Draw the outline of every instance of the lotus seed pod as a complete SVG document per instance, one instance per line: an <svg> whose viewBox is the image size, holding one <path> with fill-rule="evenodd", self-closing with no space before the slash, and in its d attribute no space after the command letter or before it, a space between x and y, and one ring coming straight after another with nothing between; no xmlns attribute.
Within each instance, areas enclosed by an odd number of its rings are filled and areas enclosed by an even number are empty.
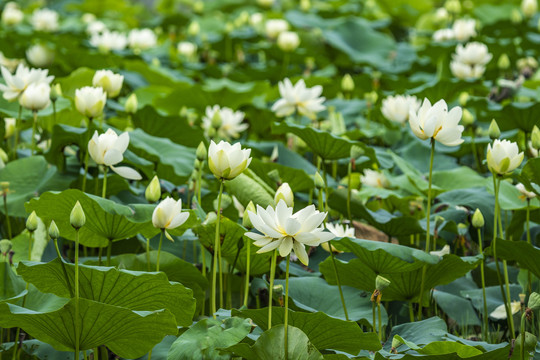
<svg viewBox="0 0 540 360"><path fill-rule="evenodd" d="M322 177L319 173L318 171L317 171L314 176L314 182L316 187L320 189L324 188L325 187L325 183L323 178Z"/></svg>
<svg viewBox="0 0 540 360"><path fill-rule="evenodd" d="M52 220L49 227L48 231L49 237L55 240L59 238L59 230L54 220Z"/></svg>
<svg viewBox="0 0 540 360"><path fill-rule="evenodd" d="M377 275L376 280L376 289L381 292L389 286L391 282L387 279L379 275Z"/></svg>
<svg viewBox="0 0 540 360"><path fill-rule="evenodd" d="M256 208L253 202L251 201L250 201L245 209L244 214L243 213L242 225L247 228L252 228L253 226L249 217L249 211L253 213L256 213Z"/></svg>
<svg viewBox="0 0 540 360"><path fill-rule="evenodd" d="M151 203L156 202L161 198L161 188L159 179L157 175L155 175L149 184L145 191L145 197L147 201Z"/></svg>
<svg viewBox="0 0 540 360"><path fill-rule="evenodd" d="M346 92L351 92L354 90L355 86L354 81L351 75L349 74L345 74L343 78L342 77L341 86L342 90Z"/></svg>
<svg viewBox="0 0 540 360"><path fill-rule="evenodd" d="M126 100L124 108L126 112L132 114L136 112L138 108L138 101L137 97L135 93L132 93Z"/></svg>
<svg viewBox="0 0 540 360"><path fill-rule="evenodd" d="M462 123L466 126L472 125L475 121L475 119L471 112L469 110L465 109L463 109L462 119Z"/></svg>
<svg viewBox="0 0 540 360"><path fill-rule="evenodd" d="M74 207L71 212L70 217L70 222L71 226L77 230L81 228L85 224L86 220L84 212L81 205L79 201L77 201Z"/></svg>
<svg viewBox="0 0 540 360"><path fill-rule="evenodd" d="M532 292L530 296L529 297L528 304L528 308L532 309L534 311L540 309L540 294L539 294L536 292Z"/></svg>
<svg viewBox="0 0 540 360"><path fill-rule="evenodd" d="M38 225L38 222L37 215L34 210L27 219L26 223L26 227L29 232L33 232L37 229Z"/></svg>
<svg viewBox="0 0 540 360"><path fill-rule="evenodd" d="M501 133L498 125L494 118L490 124L488 132L489 136L492 140L498 139L500 137Z"/></svg>
<svg viewBox="0 0 540 360"><path fill-rule="evenodd" d="M472 219L472 223L473 227L477 228L481 228L483 227L485 223L483 215L481 211L477 208L474 213Z"/></svg>
<svg viewBox="0 0 540 360"><path fill-rule="evenodd" d="M205 145L204 142L201 141L196 150L196 157L199 161L203 162L207 157L207 150Z"/></svg>

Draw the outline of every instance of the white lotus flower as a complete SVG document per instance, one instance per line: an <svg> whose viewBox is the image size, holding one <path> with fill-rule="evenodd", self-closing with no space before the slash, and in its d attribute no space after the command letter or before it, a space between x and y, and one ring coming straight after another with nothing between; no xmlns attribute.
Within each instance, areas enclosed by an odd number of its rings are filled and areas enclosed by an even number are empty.
<svg viewBox="0 0 540 360"><path fill-rule="evenodd" d="M7 2L2 12L1 21L3 25L7 26L11 26L19 24L23 20L24 16L23 12L20 9L16 2Z"/></svg>
<svg viewBox="0 0 540 360"><path fill-rule="evenodd" d="M36 44L27 49L26 54L27 58L32 65L40 67L45 67L51 65L54 60L55 54L53 51L44 46L40 44Z"/></svg>
<svg viewBox="0 0 540 360"><path fill-rule="evenodd" d="M281 98L273 104L272 109L278 117L283 117L291 115L296 111L300 114L308 117L313 120L316 119L316 113L324 110L327 108L321 104L325 101L325 97L321 97L322 91L323 90L322 86L318 85L308 89L303 79L301 79L293 86L291 82L287 77L283 81L278 83Z"/></svg>
<svg viewBox="0 0 540 360"><path fill-rule="evenodd" d="M87 86L76 90L75 93L75 104L78 111L85 116L89 118L94 118L99 117L102 113L106 102L107 96L106 92L100 87L91 87Z"/></svg>
<svg viewBox="0 0 540 360"><path fill-rule="evenodd" d="M515 186L521 194L521 196L520 197L524 199L532 199L536 197L536 193L529 191L528 191L522 183L519 183Z"/></svg>
<svg viewBox="0 0 540 360"><path fill-rule="evenodd" d="M182 202L180 198L178 201L176 201L170 197L168 197L161 201L155 209L152 216L152 220L153 226L164 231L166 235L169 240L173 241L172 237L167 233L166 229L174 229L180 226L186 222L190 215L188 212L182 212Z"/></svg>
<svg viewBox="0 0 540 360"><path fill-rule="evenodd" d="M418 113L411 111L409 115L409 123L414 134L419 138L423 140L433 138L445 145L450 146L456 146L460 144L464 141L461 137L464 127L458 124L462 115L462 108L457 106L448 111L447 105L445 101L441 99L432 106L429 100L426 97Z"/></svg>
<svg viewBox="0 0 540 360"><path fill-rule="evenodd" d="M128 39L129 47L133 49L145 50L156 46L157 42L157 37L155 33L150 29L147 28L143 29L134 29L129 32Z"/></svg>
<svg viewBox="0 0 540 360"><path fill-rule="evenodd" d="M421 102L415 96L405 95L398 95L394 96L389 96L383 99L382 104L381 111L384 116L389 120L398 123L403 124L408 120L410 111L416 112L420 108Z"/></svg>
<svg viewBox="0 0 540 360"><path fill-rule="evenodd" d="M106 52L113 50L119 51L124 49L127 45L128 41L127 37L123 34L115 31L106 30L101 33L96 33L92 34L90 41L91 45L97 48L101 51Z"/></svg>
<svg viewBox="0 0 540 360"><path fill-rule="evenodd" d="M123 84L124 76L119 74L116 74L110 70L98 70L95 74L92 81L94 87L101 87L107 93L107 97L112 98L116 97L120 92Z"/></svg>
<svg viewBox="0 0 540 360"><path fill-rule="evenodd" d="M245 131L249 125L241 122L243 122L245 114L240 111L234 111L226 106L222 108L218 105L214 105L213 107L208 106L205 111L205 115L202 120L202 126L207 132L212 126L212 121L216 115L221 121L220 125L217 130L219 138L225 139L238 138L241 132Z"/></svg>
<svg viewBox="0 0 540 360"><path fill-rule="evenodd" d="M443 7L436 9L434 16L434 20L439 23L442 22L444 22L448 20L450 16L447 9Z"/></svg>
<svg viewBox="0 0 540 360"><path fill-rule="evenodd" d="M274 204L277 205L282 199L286 204L287 206L292 207L293 207L294 203L294 194L292 190L287 182L285 182L280 185L275 194L274 199Z"/></svg>
<svg viewBox="0 0 540 360"><path fill-rule="evenodd" d="M523 152L518 153L519 149L517 143L506 140L498 140L498 139L493 142L493 146L488 143L487 154L487 160L488 168L492 173L502 175L511 172L519 166L523 160L524 156Z"/></svg>
<svg viewBox="0 0 540 360"><path fill-rule="evenodd" d="M506 311L505 304L502 304L489 314L489 317L494 319L501 320L506 319L507 317ZM510 306L512 314L516 314L517 313L521 310L521 306L520 301L512 301Z"/></svg>
<svg viewBox="0 0 540 360"><path fill-rule="evenodd" d="M112 170L124 178L132 180L138 180L142 179L141 175L136 171L128 167L113 167L123 160L123 153L127 150L129 143L129 134L125 132L118 136L115 131L109 128L104 134L98 135L97 130L88 144L88 150L91 157L98 165L103 165L111 167Z"/></svg>
<svg viewBox="0 0 540 360"><path fill-rule="evenodd" d="M263 14L259 12L257 12L250 15L249 22L253 27L258 27L262 22L264 18Z"/></svg>
<svg viewBox="0 0 540 360"><path fill-rule="evenodd" d="M25 90L19 100L20 105L27 109L34 111L38 111L44 109L49 105L50 101L50 93L51 89L49 84L41 82L42 83L31 83Z"/></svg>
<svg viewBox="0 0 540 360"><path fill-rule="evenodd" d="M251 149L241 149L240 143L236 143L232 146L229 142L222 141L217 145L212 139L208 151L208 164L211 171L218 179L227 180L233 179L244 171L249 165L252 159L250 156Z"/></svg>
<svg viewBox="0 0 540 360"><path fill-rule="evenodd" d="M476 21L473 19L459 19L454 22L452 28L455 39L461 42L468 41L472 37L476 36L476 31L475 29L476 25Z"/></svg>
<svg viewBox="0 0 540 360"><path fill-rule="evenodd" d="M326 227L331 233L335 235L335 237L344 237L355 238L355 231L354 227L349 227L348 225L336 223L334 224L330 223L326 223Z"/></svg>
<svg viewBox="0 0 540 360"><path fill-rule="evenodd" d="M1 71L3 77L6 84L0 84L0 91L2 91L4 99L11 101L15 101L31 83L43 83L50 84L53 80L55 76L48 76L48 70L36 69L30 69L20 63L13 75L6 68L2 66Z"/></svg>
<svg viewBox="0 0 540 360"><path fill-rule="evenodd" d="M384 174L380 172L374 170L368 169L364 169L363 173L364 174L360 176L360 180L362 184L367 186L384 188L388 187L389 183L388 180Z"/></svg>
<svg viewBox="0 0 540 360"><path fill-rule="evenodd" d="M470 65L462 63L458 61L452 61L450 64L450 68L452 73L456 78L463 79L477 79L482 77L485 71L485 67L482 65Z"/></svg>
<svg viewBox="0 0 540 360"><path fill-rule="evenodd" d="M91 35L101 33L107 30L106 24L99 20L95 20L90 22L89 22L86 28L86 32Z"/></svg>
<svg viewBox="0 0 540 360"><path fill-rule="evenodd" d="M441 29L434 32L432 37L435 42L441 42L451 40L453 40L455 37L454 31L451 29Z"/></svg>
<svg viewBox="0 0 540 360"><path fill-rule="evenodd" d="M478 65L486 65L492 58L492 54L488 52L488 48L485 44L477 42L467 43L464 47L462 44L458 44L456 48L456 52L453 56L453 60L461 63L471 65L471 66Z"/></svg>
<svg viewBox="0 0 540 360"><path fill-rule="evenodd" d="M187 58L192 58L196 55L197 51L197 45L194 43L186 41L181 41L183 42L179 42L177 46L177 50L179 54L186 57Z"/></svg>
<svg viewBox="0 0 540 360"><path fill-rule="evenodd" d="M280 33L279 34L277 40L277 44L280 49L286 52L290 52L295 50L300 44L300 39L297 33L296 32L288 31L284 31Z"/></svg>
<svg viewBox="0 0 540 360"><path fill-rule="evenodd" d="M59 26L58 21L58 12L45 8L43 9L39 9L35 11L32 15L31 23L35 30L47 32L52 32L58 30Z"/></svg>
<svg viewBox="0 0 540 360"><path fill-rule="evenodd" d="M526 17L531 17L535 15L538 9L538 5L537 0L523 0L521 4L521 9L523 13Z"/></svg>
<svg viewBox="0 0 540 360"><path fill-rule="evenodd" d="M288 30L289 29L289 25L287 21L282 19L270 19L266 21L265 26L265 32L268 38L273 39L277 38L277 37L280 33Z"/></svg>
<svg viewBox="0 0 540 360"><path fill-rule="evenodd" d="M256 253L262 253L271 251L275 249L279 249L280 256L284 257L288 255L293 251L300 261L307 266L309 261L305 246L317 246L334 238L334 234L324 231L324 228L320 226L328 213L316 211L315 205L311 205L293 214L293 208L286 205L284 201L280 201L274 210L270 205L265 209L258 205L256 214L248 210L249 217L255 229L262 233L248 232L244 234L256 242L253 244L261 248Z"/></svg>

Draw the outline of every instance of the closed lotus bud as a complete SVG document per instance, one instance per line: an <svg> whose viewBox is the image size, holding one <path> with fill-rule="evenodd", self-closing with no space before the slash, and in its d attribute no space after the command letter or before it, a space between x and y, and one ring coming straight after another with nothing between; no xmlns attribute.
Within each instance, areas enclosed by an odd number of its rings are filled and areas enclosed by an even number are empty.
<svg viewBox="0 0 540 360"><path fill-rule="evenodd" d="M51 101L55 102L58 98L62 96L62 89L60 84L58 83L57 83L52 86L51 87L50 97Z"/></svg>
<svg viewBox="0 0 540 360"><path fill-rule="evenodd" d="M39 44L36 44L27 49L26 56L29 62L33 65L37 67L41 67L42 68L51 65L54 60L55 55L54 52L49 49L43 45Z"/></svg>
<svg viewBox="0 0 540 360"><path fill-rule="evenodd" d="M466 109L463 109L462 119L462 123L466 126L472 125L475 121L475 119L471 112Z"/></svg>
<svg viewBox="0 0 540 360"><path fill-rule="evenodd" d="M77 230L84 226L86 221L86 218L82 207L79 201L77 201L71 212L70 217L70 222L71 226Z"/></svg>
<svg viewBox="0 0 540 360"><path fill-rule="evenodd" d="M534 311L540 309L540 294L536 292L532 292L529 298L527 307Z"/></svg>
<svg viewBox="0 0 540 360"><path fill-rule="evenodd" d="M138 108L138 101L137 97L135 93L132 93L127 99L125 103L124 108L126 112L132 114L136 112Z"/></svg>
<svg viewBox="0 0 540 360"><path fill-rule="evenodd" d="M5 129L4 138L6 138L6 139L14 135L16 126L16 119L14 118L4 118Z"/></svg>
<svg viewBox="0 0 540 360"><path fill-rule="evenodd" d="M243 213L242 225L247 228L252 228L253 226L249 217L249 213L248 212L256 213L256 208L253 202L251 201L250 201L245 209L244 214Z"/></svg>
<svg viewBox="0 0 540 360"><path fill-rule="evenodd" d="M55 240L59 238L59 230L54 220L52 220L48 230L49 237Z"/></svg>
<svg viewBox="0 0 540 360"><path fill-rule="evenodd" d="M320 189L324 188L325 187L325 183L323 178L322 177L319 173L320 172L316 172L314 176L314 182L316 187Z"/></svg>
<svg viewBox="0 0 540 360"><path fill-rule="evenodd" d="M459 96L459 102L462 107L464 107L467 103L469 99L470 96L468 92L462 92Z"/></svg>
<svg viewBox="0 0 540 360"><path fill-rule="evenodd" d="M496 121L493 119L490 124L488 132L489 136L492 140L497 139L500 137L500 130Z"/></svg>
<svg viewBox="0 0 540 360"><path fill-rule="evenodd" d="M288 183L283 183L277 190L274 199L275 206L276 205L278 204L280 200L284 201L288 207L293 207L294 203L294 195Z"/></svg>
<svg viewBox="0 0 540 360"><path fill-rule="evenodd" d="M483 227L485 223L483 215L481 211L477 208L474 213L472 219L472 223L473 227L477 228L481 228Z"/></svg>
<svg viewBox="0 0 540 360"><path fill-rule="evenodd" d="M380 291L381 292L388 287L391 283L389 280L379 275L377 275L376 280L376 290Z"/></svg>
<svg viewBox="0 0 540 360"><path fill-rule="evenodd" d="M161 197L161 188L159 179L157 175L155 175L147 187L145 191L145 197L147 201L151 203L153 202L157 202Z"/></svg>
<svg viewBox="0 0 540 360"><path fill-rule="evenodd" d="M29 232L33 232L37 229L38 225L38 220L37 215L34 210L27 219L26 223L26 227Z"/></svg>
<svg viewBox="0 0 540 360"><path fill-rule="evenodd" d="M199 34L200 30L200 26L198 22L197 21L193 21L188 27L187 31L188 35L193 36L195 36Z"/></svg>
<svg viewBox="0 0 540 360"><path fill-rule="evenodd" d="M447 0L444 5L444 6L448 12L455 14L457 14L461 12L461 5L459 0Z"/></svg>
<svg viewBox="0 0 540 360"><path fill-rule="evenodd" d="M508 69L510 66L510 60L507 54L505 53L503 53L499 58L497 64L497 65L499 69L504 70Z"/></svg>
<svg viewBox="0 0 540 360"><path fill-rule="evenodd" d="M532 130L531 137L531 139L532 147L536 149L540 149L540 129L535 125Z"/></svg>
<svg viewBox="0 0 540 360"><path fill-rule="evenodd" d="M2 239L4 240L0 240L0 252L3 256L7 256L12 247L12 243L11 241L7 239Z"/></svg>
<svg viewBox="0 0 540 360"><path fill-rule="evenodd" d="M300 3L300 7L302 11L309 11L309 10L311 7L311 1L309 0L301 0Z"/></svg>
<svg viewBox="0 0 540 360"><path fill-rule="evenodd" d="M207 150L205 145L204 142L201 141L196 150L196 158L201 162L203 162L207 157Z"/></svg>
<svg viewBox="0 0 540 360"><path fill-rule="evenodd" d="M297 33L290 31L284 31L280 33L279 34L277 40L278 47L283 51L287 52L291 52L297 49L300 44L300 39Z"/></svg>
<svg viewBox="0 0 540 360"><path fill-rule="evenodd" d="M341 86L342 90L346 92L351 92L354 90L355 86L354 81L351 75L349 74L345 74L343 78L342 77Z"/></svg>
<svg viewBox="0 0 540 360"><path fill-rule="evenodd" d="M458 234L462 236L465 236L468 230L468 226L466 224L460 223L459 223L457 227L458 231Z"/></svg>
<svg viewBox="0 0 540 360"><path fill-rule="evenodd" d="M27 109L34 111L38 111L44 109L49 105L50 101L50 86L46 83L31 83L24 91L19 99L20 105Z"/></svg>
<svg viewBox="0 0 540 360"><path fill-rule="evenodd" d="M538 9L538 5L537 0L523 0L521 4L521 9L524 15L525 16L529 18L534 16Z"/></svg>

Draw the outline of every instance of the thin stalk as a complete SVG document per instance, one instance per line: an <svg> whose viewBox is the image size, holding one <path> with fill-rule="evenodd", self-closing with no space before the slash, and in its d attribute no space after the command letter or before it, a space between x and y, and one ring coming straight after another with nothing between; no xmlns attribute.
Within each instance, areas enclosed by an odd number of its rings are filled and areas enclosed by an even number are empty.
<svg viewBox="0 0 540 360"><path fill-rule="evenodd" d="M503 268L505 284L506 293L506 297L508 301L508 306L511 312L511 297L509 283L509 277L508 272L507 261L503 259ZM510 318L510 329L513 335L513 338L515 338L515 329L514 325L513 314Z"/></svg>
<svg viewBox="0 0 540 360"><path fill-rule="evenodd" d="M520 330L521 337L520 346L520 358L521 360L525 360L526 359L525 344L526 333L525 332L525 326L526 312L524 311L521 317Z"/></svg>
<svg viewBox="0 0 540 360"><path fill-rule="evenodd" d="M34 231L29 231L30 234L29 239L28 256L28 260L31 261L31 256L33 244L33 235Z"/></svg>
<svg viewBox="0 0 540 360"><path fill-rule="evenodd" d="M148 354L148 356L147 360L151 360L152 354L152 350L154 349L151 349Z"/></svg>
<svg viewBox="0 0 540 360"><path fill-rule="evenodd" d="M382 320L381 307L380 302L377 302L378 321L378 331L379 339L382 344L383 341L382 324Z"/></svg>
<svg viewBox="0 0 540 360"><path fill-rule="evenodd" d="M531 199L527 198L526 217L526 236L528 244L531 244L530 222L530 200ZM530 295L532 292L532 278L531 273L528 269L527 273L528 277L528 289Z"/></svg>
<svg viewBox="0 0 540 360"><path fill-rule="evenodd" d="M86 351L83 351L83 358L84 360L88 360L87 353Z"/></svg>
<svg viewBox="0 0 540 360"><path fill-rule="evenodd" d="M104 171L104 175L102 191L102 198L106 198L107 182L107 178L108 168L109 167L105 166ZM98 180L99 179L96 179L96 183Z"/></svg>
<svg viewBox="0 0 540 360"><path fill-rule="evenodd" d="M435 141L432 137L431 142L431 146L430 163L428 185L428 194L426 214L426 244L425 251L429 254L430 246L430 224L431 202L432 174L435 149ZM425 264L422 271L421 289L420 290L419 301L418 320L422 320L422 308L423 296L424 292L425 278L427 268Z"/></svg>
<svg viewBox="0 0 540 360"><path fill-rule="evenodd" d="M478 150L476 146L475 139L475 132L473 127L471 125L471 144L473 155L478 171L481 171L482 169L480 160L478 156Z"/></svg>
<svg viewBox="0 0 540 360"><path fill-rule="evenodd" d="M205 249L202 245L201 247L202 265L202 275L206 280L206 258ZM204 296L202 304L201 313L203 316L205 313L206 293L206 288L204 291Z"/></svg>
<svg viewBox="0 0 540 360"><path fill-rule="evenodd" d="M89 158L88 143L90 139L90 129L93 119L89 118L88 128L86 132L86 138L82 148L80 148L80 151L84 151L85 154L84 159L84 174L81 188L82 192L85 192L87 179L88 171L88 164Z"/></svg>
<svg viewBox="0 0 540 360"><path fill-rule="evenodd" d="M375 301L372 301L372 329L375 334L377 334L376 316L376 305Z"/></svg>
<svg viewBox="0 0 540 360"><path fill-rule="evenodd" d="M37 124L37 111L34 110L33 113L33 122L32 129L31 148L31 154L34 155L36 151L35 137Z"/></svg>
<svg viewBox="0 0 540 360"><path fill-rule="evenodd" d="M220 214L221 207L221 203L223 188L223 182L224 181L220 180L220 186L218 196L218 201L217 218L215 238L214 245L213 264L212 271L212 278L211 301L211 309L214 320L216 317L216 294L217 280L217 276L218 260L221 264L221 259L219 258L220 242L220 222L221 212ZM222 295L220 295L221 304L222 302ZM220 285L222 285L221 282L221 275L220 278ZM220 288L220 292L223 290ZM221 271L221 265L220 268Z"/></svg>
<svg viewBox="0 0 540 360"><path fill-rule="evenodd" d="M97 347L93 349L93 360L99 360L99 351L98 347Z"/></svg>
<svg viewBox="0 0 540 360"><path fill-rule="evenodd" d="M289 359L288 358L288 302L289 296L288 298L289 288L289 269L290 259L290 255L291 254L287 255L286 264L286 270L285 299L285 303L284 326L284 346L285 360Z"/></svg>
<svg viewBox="0 0 540 360"><path fill-rule="evenodd" d="M244 307L248 307L249 288L250 280L250 241L249 241L246 236L246 264L247 262L246 269L246 277L244 293Z"/></svg>
<svg viewBox="0 0 540 360"><path fill-rule="evenodd" d="M409 311L410 322L414 322L415 321L414 314L413 305L412 301L409 301L408 305Z"/></svg>
<svg viewBox="0 0 540 360"><path fill-rule="evenodd" d="M485 286L485 260L483 252L483 244L482 233L480 228L477 229L478 234L479 250L482 256L481 271L481 281L483 297L483 322L484 332L483 337L484 335L484 341L487 341L489 336L488 314L487 305L487 300Z"/></svg>
<svg viewBox="0 0 540 360"><path fill-rule="evenodd" d="M146 253L147 267L147 271L149 272L151 271L150 260L150 239L148 238L146 238Z"/></svg>
<svg viewBox="0 0 540 360"><path fill-rule="evenodd" d="M497 277L499 284L503 301L505 305L505 310L506 310L508 326L511 331L512 327L512 314L507 300L505 291L501 275L500 265L497 256L497 224L499 215L499 190L500 180L496 178L496 173L493 176L495 199L494 224L492 245L493 251L493 255L496 267ZM515 339L515 334L512 330L512 338Z"/></svg>
<svg viewBox="0 0 540 360"><path fill-rule="evenodd" d="M347 210L348 218L350 222L350 226L354 226L352 224L351 205L352 185L351 186L352 181L351 177L352 173L352 159L351 159L348 164L348 170L347 175L348 173L347 182Z"/></svg>
<svg viewBox="0 0 540 360"><path fill-rule="evenodd" d="M56 100L54 101L52 101L53 113L53 119L55 125L56 123L57 118L56 109Z"/></svg>
<svg viewBox="0 0 540 360"><path fill-rule="evenodd" d="M165 231L166 230L162 229L160 234L160 238L159 243L157 256L156 265L156 272L159 272L160 264L160 257L162 245L163 237Z"/></svg>
<svg viewBox="0 0 540 360"><path fill-rule="evenodd" d="M110 239L108 244L107 251L107 266L111 266L111 260L112 246L112 242Z"/></svg>
<svg viewBox="0 0 540 360"><path fill-rule="evenodd" d="M53 239L54 241L55 247L57 254L58 257L61 263L64 276L66 280L66 285L67 283L70 293L70 295L73 299L74 295L73 290L70 282L69 279L63 258L62 259L61 253L59 248L57 239Z"/></svg>
<svg viewBox="0 0 540 360"><path fill-rule="evenodd" d="M10 217L9 215L7 203L7 191L9 190L5 189L3 194L4 212L6 219L8 235L8 239L11 240L12 238L12 234Z"/></svg>
<svg viewBox="0 0 540 360"><path fill-rule="evenodd" d="M197 198L198 206L202 206L201 196L202 180L202 166L201 164L201 168L198 172L197 187Z"/></svg>
<svg viewBox="0 0 540 360"><path fill-rule="evenodd" d="M75 246L75 306L75 359L79 359L80 334L79 311L79 229L76 229Z"/></svg>
<svg viewBox="0 0 540 360"><path fill-rule="evenodd" d="M268 302L268 329L271 329L272 323L272 313L273 295L273 291L275 272L277 257L277 249L273 251L271 264L270 275L269 299Z"/></svg>

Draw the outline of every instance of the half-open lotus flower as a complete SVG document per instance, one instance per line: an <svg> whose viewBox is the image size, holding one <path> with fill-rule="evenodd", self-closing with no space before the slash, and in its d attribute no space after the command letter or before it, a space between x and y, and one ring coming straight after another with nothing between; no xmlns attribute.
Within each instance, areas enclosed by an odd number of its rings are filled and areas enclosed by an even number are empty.
<svg viewBox="0 0 540 360"><path fill-rule="evenodd" d="M293 208L287 206L285 202L281 199L275 209L271 205L265 209L258 205L256 214L248 210L249 217L253 227L261 233L249 232L244 234L256 242L253 244L262 248L258 250L258 254L278 249L281 257L285 257L293 251L300 261L307 266L309 261L305 246L317 246L322 243L329 241L335 237L331 232L325 232L321 225L327 214L326 212L318 212L313 204L293 214Z"/></svg>
<svg viewBox="0 0 540 360"><path fill-rule="evenodd" d="M108 166L115 172L126 179L134 180L138 180L142 179L141 175L136 171L128 167L114 167L123 160L123 153L126 151L129 144L129 135L126 131L119 136L112 129L108 129L106 133L99 135L97 131L94 134L88 145L88 151L93 160L98 164Z"/></svg>
<svg viewBox="0 0 540 360"><path fill-rule="evenodd" d="M495 140L492 147L490 143L488 144L487 153L487 160L488 168L492 173L502 175L511 172L519 166L523 160L524 156L524 153L519 151L517 143L506 140Z"/></svg>
<svg viewBox="0 0 540 360"><path fill-rule="evenodd" d="M170 197L168 197L161 201L155 209L152 216L152 220L153 226L164 231L166 236L169 240L173 241L173 239L170 235L166 230L169 229L169 230L174 229L180 226L185 223L190 216L188 212L182 212L182 202L180 198L178 201L176 201Z"/></svg>
<svg viewBox="0 0 540 360"><path fill-rule="evenodd" d="M448 111L447 103L441 99L432 106L429 100L426 98L417 113L411 110L409 116L409 123L414 134L419 138L423 140L433 138L444 145L451 146L455 146L459 145L464 141L461 136L465 126L458 125L462 115L462 108L457 106Z"/></svg>
<svg viewBox="0 0 540 360"><path fill-rule="evenodd" d="M11 74L8 69L3 66L1 68L1 73L6 85L0 83L0 91L2 91L4 99L11 101L16 100L26 89L29 85L33 83L37 84L42 83L50 84L53 80L55 76L48 76L48 70L29 68L22 64L19 64L14 74Z"/></svg>
<svg viewBox="0 0 540 360"><path fill-rule="evenodd" d="M240 143L236 143L232 146L229 142L222 141L217 144L212 140L208 150L208 164L211 171L218 179L229 180L234 178L242 173L249 165L252 158L250 157L251 149L241 149Z"/></svg>

